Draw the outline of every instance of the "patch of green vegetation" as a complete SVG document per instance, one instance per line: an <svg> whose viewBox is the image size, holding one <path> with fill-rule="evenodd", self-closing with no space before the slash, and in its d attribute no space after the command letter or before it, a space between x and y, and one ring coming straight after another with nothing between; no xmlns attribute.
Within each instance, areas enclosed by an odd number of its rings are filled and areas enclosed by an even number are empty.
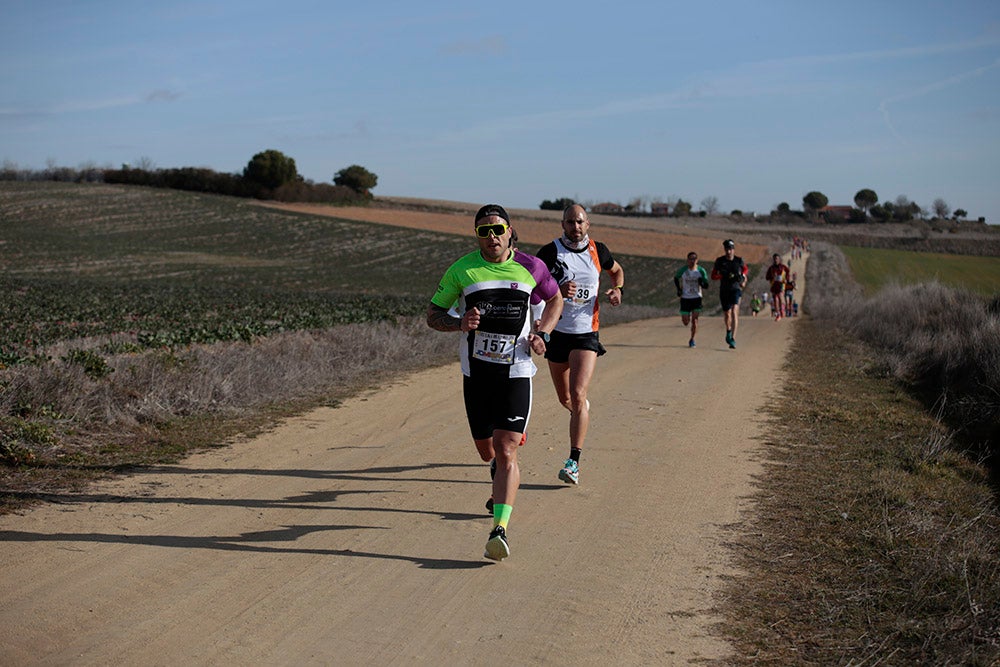
<svg viewBox="0 0 1000 667"><path fill-rule="evenodd" d="M7 315L0 331L0 367L48 361L41 350L54 343L88 337L119 335L124 339L108 344L107 353L252 339L286 331L320 329L340 324L382 320L423 313L446 266L475 247L473 238L262 208L240 199L176 191L96 184L0 182L0 217L4 218L3 240L18 251L5 256L6 272L0 279L0 311ZM677 300L664 286L675 267L669 259L619 256L628 273L628 304L661 308Z"/></svg>
<svg viewBox="0 0 1000 667"><path fill-rule="evenodd" d="M1000 292L1000 257L986 257L841 246L843 252L847 258L853 276L869 296L887 284L916 284L934 280L949 286L966 289L987 296Z"/></svg>

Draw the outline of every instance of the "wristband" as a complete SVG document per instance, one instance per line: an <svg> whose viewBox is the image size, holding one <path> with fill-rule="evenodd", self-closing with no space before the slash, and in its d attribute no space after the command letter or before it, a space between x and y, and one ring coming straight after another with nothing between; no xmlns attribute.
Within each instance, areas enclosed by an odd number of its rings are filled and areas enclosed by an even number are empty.
<svg viewBox="0 0 1000 667"><path fill-rule="evenodd" d="M615 286L614 289L618 289L621 292L625 291L624 290L624 285L617 285L619 286Z"/></svg>

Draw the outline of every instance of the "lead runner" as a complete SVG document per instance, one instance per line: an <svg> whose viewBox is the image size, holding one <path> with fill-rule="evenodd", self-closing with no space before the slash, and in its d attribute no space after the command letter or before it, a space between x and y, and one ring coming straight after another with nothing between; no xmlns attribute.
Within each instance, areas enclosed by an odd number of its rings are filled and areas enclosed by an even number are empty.
<svg viewBox="0 0 1000 667"><path fill-rule="evenodd" d="M476 448L483 461L492 462L495 472L492 484L493 526L486 544L485 557L499 561L511 555L506 533L520 479L516 453L529 420L532 400L532 378L537 370L531 354L544 354L549 337L562 312L562 298L558 286L545 265L538 259L512 250L510 217L502 206L491 204L478 209L474 223L479 249L460 258L447 269L427 310L427 325L439 331L462 331L459 348L466 414ZM532 331L530 302L533 294L546 303L537 330ZM458 318L448 312L457 303Z"/></svg>

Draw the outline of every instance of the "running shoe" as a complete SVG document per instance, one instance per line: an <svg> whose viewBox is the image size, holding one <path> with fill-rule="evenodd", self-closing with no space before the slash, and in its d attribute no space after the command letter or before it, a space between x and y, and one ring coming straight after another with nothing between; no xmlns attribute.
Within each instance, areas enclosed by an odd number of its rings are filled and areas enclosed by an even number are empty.
<svg viewBox="0 0 1000 667"><path fill-rule="evenodd" d="M695 348L696 346L695 341L693 338L689 340L689 348Z"/></svg>
<svg viewBox="0 0 1000 667"><path fill-rule="evenodd" d="M498 525L494 527L490 534L485 548L484 557L496 561L502 560L510 555L510 550L504 528Z"/></svg>
<svg viewBox="0 0 1000 667"><path fill-rule="evenodd" d="M567 459L564 463L563 467L558 474L558 478L564 482L570 484L578 484L579 472L577 462L572 459Z"/></svg>
<svg viewBox="0 0 1000 667"><path fill-rule="evenodd" d="M728 345L729 344L732 348L733 340L733 336L732 331L727 330L725 339Z"/></svg>
<svg viewBox="0 0 1000 667"><path fill-rule="evenodd" d="M735 343L735 339L731 336L728 342L729 346L731 349L735 349L736 347Z"/></svg>

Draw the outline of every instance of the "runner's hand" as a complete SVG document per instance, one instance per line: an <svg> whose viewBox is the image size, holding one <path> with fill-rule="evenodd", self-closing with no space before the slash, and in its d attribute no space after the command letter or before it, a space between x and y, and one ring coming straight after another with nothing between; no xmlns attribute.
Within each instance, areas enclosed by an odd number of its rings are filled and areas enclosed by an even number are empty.
<svg viewBox="0 0 1000 667"><path fill-rule="evenodd" d="M478 328L480 321L480 312L477 307L473 307L464 314L461 320L461 331L468 332Z"/></svg>
<svg viewBox="0 0 1000 667"><path fill-rule="evenodd" d="M531 351L538 355L544 355L547 348L544 340L533 332L528 334L528 344Z"/></svg>

